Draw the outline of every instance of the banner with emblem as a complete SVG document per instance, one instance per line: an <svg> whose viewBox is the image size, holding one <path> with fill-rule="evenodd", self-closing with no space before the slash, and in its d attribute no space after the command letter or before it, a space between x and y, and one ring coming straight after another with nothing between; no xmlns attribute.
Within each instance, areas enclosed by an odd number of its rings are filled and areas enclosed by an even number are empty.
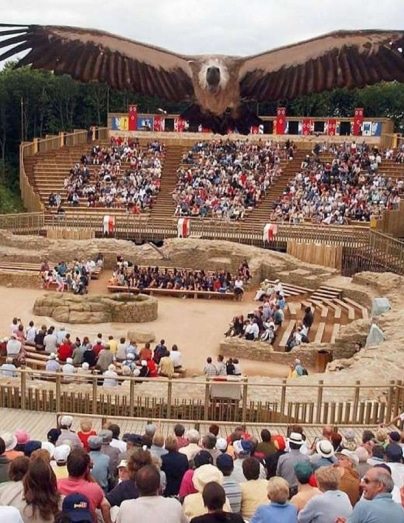
<svg viewBox="0 0 404 523"><path fill-rule="evenodd" d="M364 117L364 109L362 108L355 108L354 115L353 126L352 133L354 136L358 136L361 134L363 121Z"/></svg>
<svg viewBox="0 0 404 523"><path fill-rule="evenodd" d="M285 134L286 128L286 108L284 107L279 107L277 108L276 129L276 133L277 135L281 135Z"/></svg>
<svg viewBox="0 0 404 523"><path fill-rule="evenodd" d="M311 134L312 124L312 120L307 118L306 118L302 120L302 125L301 134L305 136L307 136Z"/></svg>
<svg viewBox="0 0 404 523"><path fill-rule="evenodd" d="M330 136L334 136L336 135L337 125L337 120L335 119L328 119L327 126L327 134Z"/></svg>
<svg viewBox="0 0 404 523"><path fill-rule="evenodd" d="M267 223L264 227L263 234L263 240L264 244L266 242L273 241L278 232L278 226L275 222L275 224L271 223Z"/></svg>
<svg viewBox="0 0 404 523"><path fill-rule="evenodd" d="M177 237L180 238L186 238L189 236L190 232L190 218L179 218L177 224Z"/></svg>
<svg viewBox="0 0 404 523"><path fill-rule="evenodd" d="M133 131L137 130L137 105L129 105L128 110L128 117L129 121L128 128L129 131Z"/></svg>
<svg viewBox="0 0 404 523"><path fill-rule="evenodd" d="M129 129L129 120L128 116L123 116L125 117L112 117L111 124L111 128L112 130L123 131L128 131Z"/></svg>
<svg viewBox="0 0 404 523"><path fill-rule="evenodd" d="M155 115L153 121L153 130L156 132L160 132L164 131L165 126L165 122L164 118L160 115Z"/></svg>
<svg viewBox="0 0 404 523"><path fill-rule="evenodd" d="M179 132L183 132L186 127L186 122L180 117L174 119L174 131Z"/></svg>

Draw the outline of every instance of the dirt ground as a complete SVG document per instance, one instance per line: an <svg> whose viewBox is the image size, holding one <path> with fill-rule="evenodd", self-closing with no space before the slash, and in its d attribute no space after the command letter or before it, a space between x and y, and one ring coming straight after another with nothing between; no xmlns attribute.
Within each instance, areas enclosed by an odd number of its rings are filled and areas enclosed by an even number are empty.
<svg viewBox="0 0 404 523"><path fill-rule="evenodd" d="M77 324L65 327L74 337L88 335L92 341L99 331L106 337L111 334L117 336L125 336L128 330L135 329L150 331L155 334L156 340L165 339L169 349L175 342L178 346L188 375L197 375L202 374L202 369L208 356L215 357L219 352L219 346L230 321L234 315L246 314L254 308L253 296L256 292L249 292L243 297L243 301L181 299L168 297L158 297L159 303L159 312L157 321L139 324L108 323L92 325ZM25 327L32 318L37 326L42 324L62 326L50 318L34 316L32 310L35 299L43 295L43 290L20 289L0 287L0 337L9 336L12 317L20 317ZM243 373L250 376L268 376L287 377L288 370L287 366L270 363L251 361L246 358L240 361ZM90 289L90 294L105 293L109 275L106 271L98 281L91 282Z"/></svg>

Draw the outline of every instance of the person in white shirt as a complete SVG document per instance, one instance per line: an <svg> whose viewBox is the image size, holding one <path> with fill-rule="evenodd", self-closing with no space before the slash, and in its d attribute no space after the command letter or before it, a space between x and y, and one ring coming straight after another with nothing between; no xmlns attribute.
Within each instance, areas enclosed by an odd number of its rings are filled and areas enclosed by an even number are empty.
<svg viewBox="0 0 404 523"><path fill-rule="evenodd" d="M54 335L56 335L57 345L61 345L66 336L66 332L65 327L61 327L59 331Z"/></svg>
<svg viewBox="0 0 404 523"><path fill-rule="evenodd" d="M118 377L118 375L116 371L116 368L114 364L110 364L108 367L108 370L103 373L104 378L103 385L105 387L114 387L119 385L119 383L116 378Z"/></svg>
<svg viewBox="0 0 404 523"><path fill-rule="evenodd" d="M57 338L55 334L54 333L54 327L50 327L48 333L44 338L44 340L45 352L49 353L49 354L53 352L57 352Z"/></svg>
<svg viewBox="0 0 404 523"><path fill-rule="evenodd" d="M73 381L73 378L71 377L76 371L75 367L74 367L72 358L67 358L65 363L62 367L62 372L66 381Z"/></svg>
<svg viewBox="0 0 404 523"><path fill-rule="evenodd" d="M178 346L174 343L170 352L170 357L173 361L174 369L178 369L182 367L182 355L180 351L178 350Z"/></svg>
<svg viewBox="0 0 404 523"><path fill-rule="evenodd" d="M35 341L36 329L34 325L34 323L32 320L29 322L29 326L26 330L26 344L31 345L35 345Z"/></svg>
<svg viewBox="0 0 404 523"><path fill-rule="evenodd" d="M1 365L0 370L0 375L6 377L15 377L17 376L16 367L13 363L13 358L12 358L7 357L5 363Z"/></svg>
<svg viewBox="0 0 404 523"><path fill-rule="evenodd" d="M20 354L22 346L21 342L16 338L15 334L12 334L6 345L7 356L14 358L18 357Z"/></svg>

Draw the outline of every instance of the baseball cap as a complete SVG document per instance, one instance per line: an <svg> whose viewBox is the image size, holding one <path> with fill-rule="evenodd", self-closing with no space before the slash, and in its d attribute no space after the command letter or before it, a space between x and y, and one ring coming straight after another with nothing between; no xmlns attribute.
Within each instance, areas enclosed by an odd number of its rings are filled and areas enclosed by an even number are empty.
<svg viewBox="0 0 404 523"><path fill-rule="evenodd" d="M63 444L55 448L53 455L54 459L57 463L60 462L66 462L71 450L70 446L66 444Z"/></svg>
<svg viewBox="0 0 404 523"><path fill-rule="evenodd" d="M216 460L216 464L220 471L232 470L234 466L233 459L229 454L224 453L220 455L219 455Z"/></svg>
<svg viewBox="0 0 404 523"><path fill-rule="evenodd" d="M399 443L401 439L400 433L396 431L393 431L389 433L389 436L392 441Z"/></svg>
<svg viewBox="0 0 404 523"><path fill-rule="evenodd" d="M389 460L390 460L394 462L400 462L403 456L403 452L401 446L395 443L391 443L386 446L385 450L385 454Z"/></svg>
<svg viewBox="0 0 404 523"><path fill-rule="evenodd" d="M294 466L295 476L296 474L297 479L306 482L309 480L313 472L313 468L311 463L310 462L306 462L302 461L304 462L297 462Z"/></svg>
<svg viewBox="0 0 404 523"><path fill-rule="evenodd" d="M243 439L238 440L234 441L233 445L234 451L238 454L249 454L253 451L253 446L251 442L247 440Z"/></svg>
<svg viewBox="0 0 404 523"><path fill-rule="evenodd" d="M226 451L228 444L226 439L224 438L218 438L216 442L215 448L218 450L222 451Z"/></svg>
<svg viewBox="0 0 404 523"><path fill-rule="evenodd" d="M66 496L62 504L62 509L63 513L69 517L72 522L92 522L93 520L92 515L90 509L90 504L89 499L85 496L79 493L75 493Z"/></svg>

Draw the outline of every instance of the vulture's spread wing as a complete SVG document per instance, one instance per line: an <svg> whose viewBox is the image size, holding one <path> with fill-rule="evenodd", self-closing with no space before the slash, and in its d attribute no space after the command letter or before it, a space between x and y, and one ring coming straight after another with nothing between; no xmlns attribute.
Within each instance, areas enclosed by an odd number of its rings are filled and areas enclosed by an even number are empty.
<svg viewBox="0 0 404 523"><path fill-rule="evenodd" d="M0 49L6 49L0 56L0 61L5 60L25 51L29 51L17 65L31 65L35 68L51 70L57 73L65 73L82 82L98 81L108 83L112 88L133 90L145 95L156 96L173 101L181 101L193 94L191 72L186 58L166 50L97 30L60 26L40 26L36 25L20 26L0 24Z"/></svg>
<svg viewBox="0 0 404 523"><path fill-rule="evenodd" d="M397 31L365 30L361 31L338 31L309 40L246 58L240 70L240 80L241 96L259 101L290 99L302 95L345 87L351 88L362 87L384 81L396 81L404 82L404 31Z"/></svg>

